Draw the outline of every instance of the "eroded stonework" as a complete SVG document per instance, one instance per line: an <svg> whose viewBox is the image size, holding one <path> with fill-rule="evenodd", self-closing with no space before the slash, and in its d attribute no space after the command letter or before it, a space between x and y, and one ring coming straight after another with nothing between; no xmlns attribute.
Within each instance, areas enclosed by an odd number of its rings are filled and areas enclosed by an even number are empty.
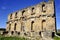
<svg viewBox="0 0 60 40"><path fill-rule="evenodd" d="M52 33L53 35L56 31L55 22L55 14L54 9L55 11L54 6L54 0L50 0L47 2L42 2L34 6L29 7L19 11L13 13L8 15L8 20L6 28L6 31L10 32L7 34L10 36L18 36L16 35L20 36L33 37L42 37L48 35L50 37L52 37ZM50 33L49 34L49 32L50 32ZM47 34L46 35L46 33L47 33Z"/></svg>

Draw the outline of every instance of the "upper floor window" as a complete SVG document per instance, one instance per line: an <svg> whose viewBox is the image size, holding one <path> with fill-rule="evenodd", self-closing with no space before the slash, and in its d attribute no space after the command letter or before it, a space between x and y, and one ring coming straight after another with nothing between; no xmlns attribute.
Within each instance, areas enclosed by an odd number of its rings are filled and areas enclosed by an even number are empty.
<svg viewBox="0 0 60 40"><path fill-rule="evenodd" d="M46 12L46 8L44 3L42 6L42 12Z"/></svg>
<svg viewBox="0 0 60 40"><path fill-rule="evenodd" d="M10 14L10 19L12 19L12 14Z"/></svg>
<svg viewBox="0 0 60 40"><path fill-rule="evenodd" d="M15 18L17 18L17 11L15 14Z"/></svg>
<svg viewBox="0 0 60 40"><path fill-rule="evenodd" d="M32 11L33 13L34 8L33 6Z"/></svg>
<svg viewBox="0 0 60 40"><path fill-rule="evenodd" d="M23 10L22 12L22 16L24 14L25 10Z"/></svg>
<svg viewBox="0 0 60 40"><path fill-rule="evenodd" d="M25 20L27 18L23 17L22 16L22 20Z"/></svg>

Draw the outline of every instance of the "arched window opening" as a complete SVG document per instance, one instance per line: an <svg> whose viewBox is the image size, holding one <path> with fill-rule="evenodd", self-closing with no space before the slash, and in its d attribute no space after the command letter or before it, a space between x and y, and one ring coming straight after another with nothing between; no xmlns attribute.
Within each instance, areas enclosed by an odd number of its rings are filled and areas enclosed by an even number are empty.
<svg viewBox="0 0 60 40"><path fill-rule="evenodd" d="M27 36L27 33L24 33L25 36Z"/></svg>
<svg viewBox="0 0 60 40"><path fill-rule="evenodd" d="M15 31L16 29L17 24L15 22L14 29Z"/></svg>
<svg viewBox="0 0 60 40"><path fill-rule="evenodd" d="M42 20L42 32L44 29L44 22L46 22L46 20Z"/></svg>
<svg viewBox="0 0 60 40"><path fill-rule="evenodd" d="M14 32L15 31L11 31L12 36Z"/></svg>
<svg viewBox="0 0 60 40"><path fill-rule="evenodd" d="M45 20L41 21L43 22L47 21Z"/></svg>
<svg viewBox="0 0 60 40"><path fill-rule="evenodd" d="M34 8L33 6L32 11L33 13Z"/></svg>
<svg viewBox="0 0 60 40"><path fill-rule="evenodd" d="M18 32L18 35L20 35L20 32Z"/></svg>
<svg viewBox="0 0 60 40"><path fill-rule="evenodd" d="M39 32L40 37L41 36L41 32Z"/></svg>
<svg viewBox="0 0 60 40"><path fill-rule="evenodd" d="M45 8L46 8L44 3L43 5L42 3L42 12L44 12L45 14L46 10Z"/></svg>
<svg viewBox="0 0 60 40"><path fill-rule="evenodd" d="M17 11L15 14L15 18L17 18Z"/></svg>
<svg viewBox="0 0 60 40"><path fill-rule="evenodd" d="M22 12L22 16L24 14L25 10L23 10Z"/></svg>
<svg viewBox="0 0 60 40"><path fill-rule="evenodd" d="M12 14L10 14L10 19L12 19Z"/></svg>
<svg viewBox="0 0 60 40"><path fill-rule="evenodd" d="M52 32L52 38L56 35L54 34L56 33Z"/></svg>
<svg viewBox="0 0 60 40"><path fill-rule="evenodd" d="M31 31L33 31L33 25L34 21L32 21L31 24Z"/></svg>
<svg viewBox="0 0 60 40"><path fill-rule="evenodd" d="M9 24L9 32L11 28L11 24Z"/></svg>

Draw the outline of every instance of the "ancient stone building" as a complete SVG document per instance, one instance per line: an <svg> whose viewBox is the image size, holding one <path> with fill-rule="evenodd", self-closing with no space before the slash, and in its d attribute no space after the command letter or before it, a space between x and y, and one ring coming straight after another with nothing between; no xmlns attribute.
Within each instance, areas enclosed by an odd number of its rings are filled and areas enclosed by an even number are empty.
<svg viewBox="0 0 60 40"><path fill-rule="evenodd" d="M46 33L50 34L49 33L49 31L51 35L54 34L56 31L56 25L54 24L56 24L55 11L54 4L54 0L48 0L48 2L46 2L44 1L36 5L23 9L16 12L14 12L8 15L8 20L6 28L6 31L10 32L7 34L11 36L15 35L19 35L20 37L20 35L25 36L34 36L32 35L37 36L43 36L44 34L48 35ZM53 34L51 34L51 33L52 33Z"/></svg>

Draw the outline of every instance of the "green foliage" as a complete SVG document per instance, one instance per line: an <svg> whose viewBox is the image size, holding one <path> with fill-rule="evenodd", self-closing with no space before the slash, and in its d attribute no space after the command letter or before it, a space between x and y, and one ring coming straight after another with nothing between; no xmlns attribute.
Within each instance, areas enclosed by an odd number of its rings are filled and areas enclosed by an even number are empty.
<svg viewBox="0 0 60 40"><path fill-rule="evenodd" d="M54 39L55 40L60 40L60 38L59 38L55 36Z"/></svg>
<svg viewBox="0 0 60 40"><path fill-rule="evenodd" d="M0 35L0 40L29 40L27 38L21 37L4 37ZM55 40L60 40L60 38L59 38L55 36L54 39Z"/></svg>
<svg viewBox="0 0 60 40"><path fill-rule="evenodd" d="M28 40L26 38L22 38L16 37L0 37L0 40Z"/></svg>

